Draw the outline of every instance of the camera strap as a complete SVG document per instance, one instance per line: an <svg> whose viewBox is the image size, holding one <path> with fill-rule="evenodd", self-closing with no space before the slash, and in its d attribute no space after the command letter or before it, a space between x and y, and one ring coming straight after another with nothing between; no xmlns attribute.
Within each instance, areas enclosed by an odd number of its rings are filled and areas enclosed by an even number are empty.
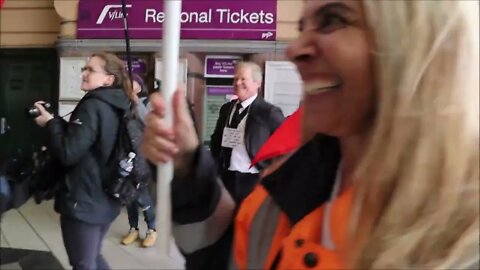
<svg viewBox="0 0 480 270"><path fill-rule="evenodd" d="M59 117L64 118L72 114L73 112L73 110L68 113L62 116Z"/></svg>

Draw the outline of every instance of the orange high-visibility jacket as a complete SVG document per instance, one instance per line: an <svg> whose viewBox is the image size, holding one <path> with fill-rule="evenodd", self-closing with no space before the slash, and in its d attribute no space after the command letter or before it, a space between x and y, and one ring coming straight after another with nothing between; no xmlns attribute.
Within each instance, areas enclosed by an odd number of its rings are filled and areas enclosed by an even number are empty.
<svg viewBox="0 0 480 270"><path fill-rule="evenodd" d="M215 256L220 250L215 248L215 242L222 238L222 234L232 221L233 207L228 195L219 183L221 193L214 199L216 207L211 207L210 214L200 220L186 224L176 224L174 231L178 246L187 258L187 269L338 269L344 268L343 258L346 232L352 196L350 189L338 193L337 169L341 158L337 139L325 136L318 136L297 151L278 169L264 178L242 204L235 218L233 243L229 265L219 266L205 263L197 258L206 254L210 257L218 259L223 255ZM193 178L197 178L201 173L196 172Z"/></svg>
<svg viewBox="0 0 480 270"><path fill-rule="evenodd" d="M293 225L286 214L280 211L264 188L260 184L243 204L236 218L235 225L234 252L234 262L237 269L345 269L342 259L342 252L344 248L347 222L352 195L351 189L339 195L332 205L329 218L330 234L332 246L322 246L322 226L325 216L325 206L321 205Z"/></svg>
<svg viewBox="0 0 480 270"><path fill-rule="evenodd" d="M309 145L309 149L302 149L273 174L262 181L242 204L235 220L235 231L233 251L233 261L236 269L345 269L342 259L349 213L352 197L352 190L338 191L340 178L335 176L338 163L338 156L335 142L329 142L327 138L322 138L318 144ZM331 158L323 159L324 164L315 164L321 154L329 154ZM325 199L331 199L328 203Z"/></svg>

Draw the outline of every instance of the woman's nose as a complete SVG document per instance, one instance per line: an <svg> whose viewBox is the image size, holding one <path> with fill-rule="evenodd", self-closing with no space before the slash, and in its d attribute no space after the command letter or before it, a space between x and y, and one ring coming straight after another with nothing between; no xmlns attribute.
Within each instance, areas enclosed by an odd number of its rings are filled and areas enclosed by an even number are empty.
<svg viewBox="0 0 480 270"><path fill-rule="evenodd" d="M307 62L312 59L314 54L315 54L315 48L309 38L304 35L306 34L301 34L301 36L297 39L291 42L288 46L286 50L286 55L290 61L291 61L298 65L298 64L302 63Z"/></svg>

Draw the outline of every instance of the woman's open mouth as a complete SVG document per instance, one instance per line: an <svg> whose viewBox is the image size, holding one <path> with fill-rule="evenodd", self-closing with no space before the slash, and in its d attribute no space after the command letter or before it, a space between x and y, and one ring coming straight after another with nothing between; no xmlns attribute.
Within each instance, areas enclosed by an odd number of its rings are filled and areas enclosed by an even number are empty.
<svg viewBox="0 0 480 270"><path fill-rule="evenodd" d="M304 93L307 95L314 95L323 93L331 91L339 90L342 84L341 82L337 80L338 81L334 81L326 82L325 81L313 82L305 83L304 89Z"/></svg>

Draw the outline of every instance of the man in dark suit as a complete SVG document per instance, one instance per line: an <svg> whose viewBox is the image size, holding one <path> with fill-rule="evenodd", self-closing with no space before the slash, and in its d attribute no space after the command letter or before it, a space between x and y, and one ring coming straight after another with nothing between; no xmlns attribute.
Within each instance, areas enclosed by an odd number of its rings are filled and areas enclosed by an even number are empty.
<svg viewBox="0 0 480 270"><path fill-rule="evenodd" d="M210 146L211 152L217 163L220 174L226 188L230 193L238 205L252 190L258 179L258 174L268 164L264 162L251 167L251 162L261 147L270 136L279 126L283 122L284 118L282 111L277 107L265 101L258 93L262 83L262 70L258 65L252 62L241 62L236 65L234 81L234 92L238 99L228 102L221 107L215 129L211 137Z"/></svg>

